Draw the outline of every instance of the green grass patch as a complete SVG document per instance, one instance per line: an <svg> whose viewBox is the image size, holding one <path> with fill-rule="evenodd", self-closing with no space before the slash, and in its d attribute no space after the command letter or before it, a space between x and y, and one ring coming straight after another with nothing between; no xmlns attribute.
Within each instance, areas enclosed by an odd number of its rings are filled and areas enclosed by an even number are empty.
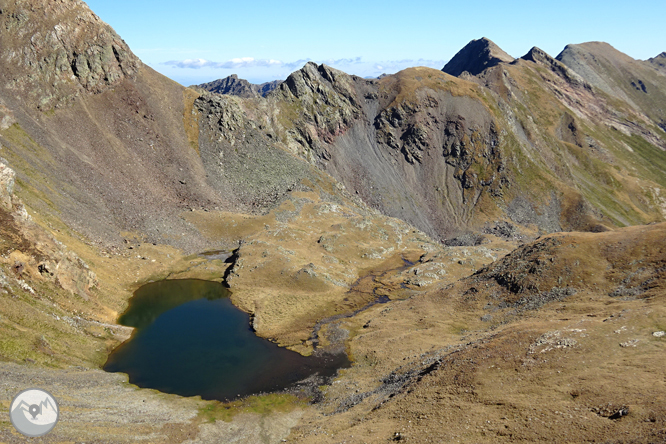
<svg viewBox="0 0 666 444"><path fill-rule="evenodd" d="M277 116L278 121L281 126L286 129L291 129L295 126L294 122L298 119L303 112L303 107L301 103L294 101L288 102L284 101L279 103L279 112Z"/></svg>
<svg viewBox="0 0 666 444"><path fill-rule="evenodd" d="M651 144L639 135L633 134L631 137L623 136L624 140L644 162L644 166L649 174L648 178L661 185L666 187L666 152Z"/></svg>
<svg viewBox="0 0 666 444"><path fill-rule="evenodd" d="M212 423L218 420L228 422L232 421L235 415L242 413L253 413L265 416L275 412L287 413L306 405L307 401L290 394L268 394L264 395L251 396L237 401L225 402L211 402L199 409L199 416L208 422Z"/></svg>
<svg viewBox="0 0 666 444"><path fill-rule="evenodd" d="M453 322L449 325L451 333L457 335L462 335L468 332L469 330L469 326L465 324Z"/></svg>

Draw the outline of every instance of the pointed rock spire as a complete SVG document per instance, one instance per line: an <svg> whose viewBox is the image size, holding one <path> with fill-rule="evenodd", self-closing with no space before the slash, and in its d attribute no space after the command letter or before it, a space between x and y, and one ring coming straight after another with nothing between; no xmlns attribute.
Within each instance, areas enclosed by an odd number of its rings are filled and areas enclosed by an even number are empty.
<svg viewBox="0 0 666 444"><path fill-rule="evenodd" d="M478 75L486 69L503 62L509 63L515 60L498 46L490 40L485 37L477 40L473 40L457 53L445 66L442 71L454 76L458 76L466 71L473 75Z"/></svg>

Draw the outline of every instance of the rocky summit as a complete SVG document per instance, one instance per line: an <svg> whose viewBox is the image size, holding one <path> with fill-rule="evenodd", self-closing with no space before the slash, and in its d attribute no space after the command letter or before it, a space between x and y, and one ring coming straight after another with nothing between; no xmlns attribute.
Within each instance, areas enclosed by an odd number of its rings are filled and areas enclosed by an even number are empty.
<svg viewBox="0 0 666 444"><path fill-rule="evenodd" d="M61 421L43 442L291 442L314 443L365 442L663 442L666 438L666 391L663 379L666 322L664 265L666 258L666 82L663 53L646 61L636 60L599 41L568 46L555 58L536 47L516 60L486 38L470 42L441 70L417 67L367 80L311 61L282 81L256 86L235 76L186 89L143 64L116 33L79 0L8 0L0 3L0 402L6 413L15 394L36 384L52 393L62 409ZM101 371L110 352L133 335L133 329L117 324L134 291L149 281L188 278L220 282L230 287L232 304L248 313L255 334L307 356L346 353L352 365L328 379L314 376L284 391L225 401L186 398L128 384L127 375ZM8 421L0 422L0 442L18 442L19 436Z"/></svg>
<svg viewBox="0 0 666 444"><path fill-rule="evenodd" d="M195 86L195 88L199 88L213 93L234 95L247 98L260 96L264 97L273 90L278 87L281 82L277 80L260 84L252 84L244 79L239 79L237 75L233 74L231 76Z"/></svg>
<svg viewBox="0 0 666 444"><path fill-rule="evenodd" d="M486 69L497 65L502 62L507 63L511 62L515 59L505 52L492 41L484 37L477 40L473 40L457 53L444 67L441 71L454 76L460 76L462 73L467 72L472 75L478 75Z"/></svg>

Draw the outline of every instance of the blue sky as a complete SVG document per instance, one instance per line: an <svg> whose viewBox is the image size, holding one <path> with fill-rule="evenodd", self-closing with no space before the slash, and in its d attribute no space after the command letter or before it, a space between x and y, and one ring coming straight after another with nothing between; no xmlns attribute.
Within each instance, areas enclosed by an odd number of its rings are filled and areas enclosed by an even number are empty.
<svg viewBox="0 0 666 444"><path fill-rule="evenodd" d="M284 78L310 60L331 65L348 73L363 76L376 76L382 73L393 73L410 66L428 66L439 69L460 49L472 39L488 37L514 57L522 56L534 45L555 56L569 43L605 41L636 59L650 58L666 50L666 0L651 0L642 2L598 1L476 1L472 2L371 0L340 0L325 2L299 0L279 2L260 0L249 2L150 0L88 0L89 7L114 28L136 54L149 66L184 85L197 84L236 74L255 83Z"/></svg>

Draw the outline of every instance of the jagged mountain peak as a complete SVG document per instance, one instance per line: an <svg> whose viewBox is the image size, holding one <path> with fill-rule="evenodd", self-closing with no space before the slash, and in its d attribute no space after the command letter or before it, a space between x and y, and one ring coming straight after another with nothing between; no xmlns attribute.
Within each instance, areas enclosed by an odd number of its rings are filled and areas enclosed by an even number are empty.
<svg viewBox="0 0 666 444"><path fill-rule="evenodd" d="M230 76L207 83L196 85L195 88L199 88L213 93L233 95L246 98L257 97L264 97L280 85L283 81L277 80L260 84L253 84L246 80L239 78L237 74L231 74Z"/></svg>
<svg viewBox="0 0 666 444"><path fill-rule="evenodd" d="M197 85L198 88L201 88L210 92L221 94L229 94L247 98L252 97L257 97L258 93L253 89L251 84L247 80L238 78L237 74L233 74L227 77L210 82Z"/></svg>
<svg viewBox="0 0 666 444"><path fill-rule="evenodd" d="M589 87L585 82L583 78L570 69L564 64L551 56L541 49L535 46L533 47L523 56L518 59L536 63L537 64L545 66L552 71L565 79L572 84L581 85L586 85Z"/></svg>
<svg viewBox="0 0 666 444"><path fill-rule="evenodd" d="M554 58L538 47L534 46L525 55L519 58L524 60L528 60L536 62L540 62L553 60Z"/></svg>
<svg viewBox="0 0 666 444"><path fill-rule="evenodd" d="M304 65L304 67L290 75L281 86L283 91L290 91L294 96L299 98L313 93L319 93L331 88L346 97L351 98L354 96L351 76L341 71L324 64L319 65L310 61Z"/></svg>
<svg viewBox="0 0 666 444"><path fill-rule="evenodd" d="M471 41L462 49L446 64L442 70L446 73L457 77L466 71L473 75L478 75L486 69L503 62L510 63L515 59L505 52L497 45L484 37L483 38Z"/></svg>

